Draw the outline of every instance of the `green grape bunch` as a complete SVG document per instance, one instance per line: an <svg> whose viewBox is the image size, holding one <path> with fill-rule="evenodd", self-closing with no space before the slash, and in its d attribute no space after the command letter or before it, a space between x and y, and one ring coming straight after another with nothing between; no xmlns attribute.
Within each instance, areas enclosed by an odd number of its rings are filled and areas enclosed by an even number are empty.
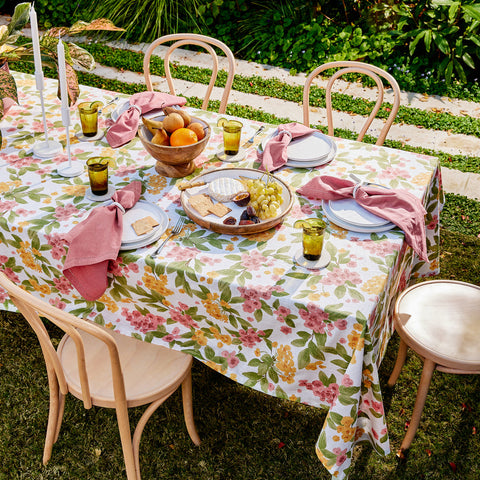
<svg viewBox="0 0 480 480"><path fill-rule="evenodd" d="M281 185L275 181L270 180L268 183L261 179L250 179L245 182L245 186L250 195L250 200L249 205L253 207L258 217L262 220L274 217L278 215L280 207L283 203L282 190L283 190Z"/></svg>

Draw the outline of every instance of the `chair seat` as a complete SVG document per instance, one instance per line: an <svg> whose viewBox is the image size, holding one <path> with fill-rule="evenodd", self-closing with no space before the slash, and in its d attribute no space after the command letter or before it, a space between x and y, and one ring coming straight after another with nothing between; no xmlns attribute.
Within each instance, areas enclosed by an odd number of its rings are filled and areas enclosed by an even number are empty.
<svg viewBox="0 0 480 480"><path fill-rule="evenodd" d="M117 342L124 379L128 408L143 405L157 399L161 390L168 394L174 391L181 383L190 370L192 360L192 356L161 346L147 343L109 330ZM89 383L93 405L115 408L111 365L110 361L104 361L110 357L105 343L83 331L79 331L85 344L85 350L87 369L89 373ZM65 376L70 392L78 398L82 399L77 357L74 341L65 334L57 350L64 370Z"/></svg>
<svg viewBox="0 0 480 480"><path fill-rule="evenodd" d="M439 365L464 371L478 372L480 368L480 350L479 346L480 332L480 287L466 283L446 280L439 280L417 284L402 295L397 304L398 321L396 325L399 334L409 346L422 356L430 359Z"/></svg>

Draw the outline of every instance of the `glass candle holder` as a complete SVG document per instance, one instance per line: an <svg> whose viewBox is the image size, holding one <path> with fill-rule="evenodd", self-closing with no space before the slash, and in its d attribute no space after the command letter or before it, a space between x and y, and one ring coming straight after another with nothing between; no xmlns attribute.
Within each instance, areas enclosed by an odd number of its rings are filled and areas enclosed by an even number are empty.
<svg viewBox="0 0 480 480"><path fill-rule="evenodd" d="M243 125L242 123L236 120L229 120L223 127L224 151L226 155L236 155L239 151L241 135L241 132Z"/></svg>
<svg viewBox="0 0 480 480"><path fill-rule="evenodd" d="M93 102L83 102L78 105L78 109L82 128L82 132L85 137L93 137L97 135L98 129L98 109L103 106L102 102L95 101Z"/></svg>
<svg viewBox="0 0 480 480"><path fill-rule="evenodd" d="M322 253L324 241L324 234L326 226L325 222L323 220L314 218L316 219L308 219L303 222L303 255L306 260L311 261L315 261L319 259Z"/></svg>
<svg viewBox="0 0 480 480"><path fill-rule="evenodd" d="M100 196L106 195L108 191L108 173L109 157L90 157L87 161L88 172L91 190L93 195Z"/></svg>

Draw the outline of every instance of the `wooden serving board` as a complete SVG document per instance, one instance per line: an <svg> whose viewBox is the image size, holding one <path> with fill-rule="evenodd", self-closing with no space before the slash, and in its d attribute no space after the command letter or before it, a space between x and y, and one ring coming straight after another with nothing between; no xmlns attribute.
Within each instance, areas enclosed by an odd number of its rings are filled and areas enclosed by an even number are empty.
<svg viewBox="0 0 480 480"><path fill-rule="evenodd" d="M292 208L294 196L288 185L276 176L270 174L270 179L280 184L282 188L283 203L279 208L280 213L275 217L260 221L260 223L247 225L238 225L240 216L246 207L239 207L233 202L227 202L224 204L233 210L220 218L212 214L202 217L190 204L188 200L191 196L202 193L208 193L208 184L216 178L221 177L227 177L237 179L241 177L256 178L266 178L267 174L261 170L246 168L221 168L204 172L190 181L193 182L202 181L206 184L200 186L187 189L181 192L180 199L184 210L189 218L200 226L218 233L235 235L240 234L252 234L265 231L279 224ZM235 217L237 221L236 225L226 225L222 222L229 216Z"/></svg>

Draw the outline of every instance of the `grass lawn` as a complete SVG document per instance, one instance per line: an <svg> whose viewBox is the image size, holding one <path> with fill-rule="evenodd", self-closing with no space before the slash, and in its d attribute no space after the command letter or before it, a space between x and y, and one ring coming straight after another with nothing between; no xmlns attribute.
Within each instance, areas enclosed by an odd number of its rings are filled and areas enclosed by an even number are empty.
<svg viewBox="0 0 480 480"><path fill-rule="evenodd" d="M325 410L279 400L235 383L196 361L193 370L195 420L203 443L199 448L193 445L184 426L179 392L175 393L151 418L144 431L140 454L143 479L214 480L285 480L330 479L329 475L315 455L314 446L325 417ZM42 355L35 336L20 315L0 311L0 480L37 479L107 480L125 478L122 455L114 411L94 407L88 412L76 398L67 397L63 426L51 459L46 467L41 464L48 410L48 388ZM435 373L420 426L406 460L400 462L393 452L386 458L378 456L369 445L357 446L351 480L433 479L438 480L454 479L477 480L480 466L480 433L476 435L480 416L480 376L458 376ZM380 370L392 452L398 448L405 432L405 424L412 413L422 363L414 353L410 354L397 384L392 390L385 385L396 357L398 337L394 334ZM479 238L442 229L442 278L451 278L480 284ZM131 410L132 424L138 420L143 409Z"/></svg>

